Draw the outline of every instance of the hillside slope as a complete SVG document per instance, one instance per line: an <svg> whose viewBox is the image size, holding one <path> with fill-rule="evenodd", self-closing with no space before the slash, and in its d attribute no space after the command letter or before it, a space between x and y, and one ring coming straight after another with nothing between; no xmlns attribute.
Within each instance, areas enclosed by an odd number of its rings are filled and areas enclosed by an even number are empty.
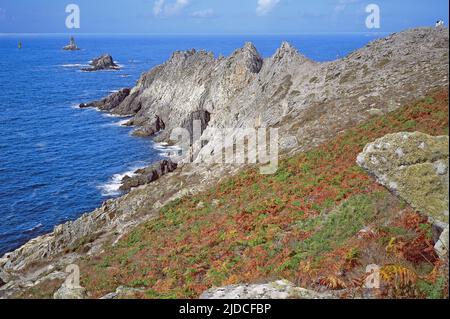
<svg viewBox="0 0 450 319"><path fill-rule="evenodd" d="M448 134L448 93L446 88L384 116L375 118L355 128L347 130L321 146L282 160L278 174L271 176L260 175L257 169L246 170L198 195L177 200L162 208L160 216L135 229L102 255L86 258L81 268L82 282L92 297L98 298L120 286L140 288L127 297L154 298L194 298L210 287L243 283L255 283L286 278L298 285L319 291L328 290L334 291L342 298L362 297L431 298L447 297L448 277L440 272L442 265L433 248L432 226L425 217L387 191L356 164L356 158L366 144L389 133L419 131L435 136ZM380 264L384 287L370 295L360 287L366 275L365 270L368 264ZM31 296L42 289L41 285L31 292Z"/></svg>
<svg viewBox="0 0 450 319"><path fill-rule="evenodd" d="M433 135L448 135L448 91L444 89L424 99L344 132L320 147L284 160L275 176L263 176L255 169L247 170L207 191L196 196L175 201L162 209L161 216L137 228L102 256L91 258L82 269L83 283L95 297L99 297L121 285L147 288L143 297L198 297L200 293L211 287L246 282L257 282L273 279L287 279L303 287L340 289L347 288L349 293L360 286L365 274L365 266L375 263L384 267L385 276L394 280L396 271L403 271L411 276L406 282L397 282L380 292L385 297L424 297L427 292L424 287L441 282L436 276L440 264L434 252L430 225L426 218L395 197L357 166L356 159L367 143L392 132L418 131ZM435 289L444 291L445 285Z"/></svg>

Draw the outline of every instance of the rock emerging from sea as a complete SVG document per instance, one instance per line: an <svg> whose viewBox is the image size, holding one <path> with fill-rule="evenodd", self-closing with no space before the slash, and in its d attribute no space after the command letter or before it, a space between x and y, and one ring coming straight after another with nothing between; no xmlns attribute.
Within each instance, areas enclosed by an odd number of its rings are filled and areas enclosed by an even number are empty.
<svg viewBox="0 0 450 319"><path fill-rule="evenodd" d="M105 54L101 56L92 60L91 64L90 62L90 67L86 68L83 68L82 71L91 72L103 70L119 70L120 68L114 61L111 55L107 54Z"/></svg>
<svg viewBox="0 0 450 319"><path fill-rule="evenodd" d="M163 160L152 165L146 168L140 169L134 172L135 176L125 176L122 180L122 185L120 188L121 191L127 192L136 187L151 183L158 179L162 176L172 172L177 168L177 164L169 160Z"/></svg>
<svg viewBox="0 0 450 319"><path fill-rule="evenodd" d="M130 89L129 88L125 88L115 93L114 93L99 101L96 101L88 103L83 103L78 106L81 108L96 108L101 111L109 111L119 106L130 93Z"/></svg>
<svg viewBox="0 0 450 319"><path fill-rule="evenodd" d="M74 37L71 37L70 42L69 44L64 47L63 46L63 50L68 51L77 51L81 49L76 45Z"/></svg>

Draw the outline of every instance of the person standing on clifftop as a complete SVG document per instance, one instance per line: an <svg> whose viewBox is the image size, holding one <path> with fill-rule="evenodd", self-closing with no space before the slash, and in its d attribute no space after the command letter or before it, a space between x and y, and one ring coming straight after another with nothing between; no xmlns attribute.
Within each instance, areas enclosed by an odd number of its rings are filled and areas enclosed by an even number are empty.
<svg viewBox="0 0 450 319"><path fill-rule="evenodd" d="M445 25L443 20L437 20L436 25L434 26L439 27L443 27Z"/></svg>

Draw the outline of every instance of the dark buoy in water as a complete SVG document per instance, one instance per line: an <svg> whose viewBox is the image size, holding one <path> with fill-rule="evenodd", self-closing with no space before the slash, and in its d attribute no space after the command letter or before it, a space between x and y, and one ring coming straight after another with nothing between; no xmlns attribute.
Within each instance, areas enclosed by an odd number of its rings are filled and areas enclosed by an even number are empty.
<svg viewBox="0 0 450 319"><path fill-rule="evenodd" d="M18 44L18 49L22 49L22 43L20 40Z"/></svg>

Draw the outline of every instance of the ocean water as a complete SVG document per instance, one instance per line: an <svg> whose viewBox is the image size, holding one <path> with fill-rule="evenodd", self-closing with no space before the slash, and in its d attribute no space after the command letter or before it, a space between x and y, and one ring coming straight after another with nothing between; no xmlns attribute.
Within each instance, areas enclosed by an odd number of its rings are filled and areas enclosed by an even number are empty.
<svg viewBox="0 0 450 319"><path fill-rule="evenodd" d="M75 218L98 207L105 199L120 195L118 182L124 174L158 160L162 155L151 139L137 138L130 136L131 129L120 125L124 119L109 116L95 110L82 110L76 107L80 103L98 99L120 88L133 86L140 74L168 59L173 51L193 48L210 50L217 54L228 55L247 41L252 41L264 57L272 55L283 40L289 41L305 55L317 61L328 61L343 56L373 40L376 36L352 35L287 36L200 36L80 35L75 38L82 51L68 52L60 50L68 41L68 35L0 35L0 255L18 247L30 239L53 230L54 226ZM109 53L124 68L120 71L80 72L80 68L102 53ZM17 45L20 40L24 47L20 51Z"/></svg>

